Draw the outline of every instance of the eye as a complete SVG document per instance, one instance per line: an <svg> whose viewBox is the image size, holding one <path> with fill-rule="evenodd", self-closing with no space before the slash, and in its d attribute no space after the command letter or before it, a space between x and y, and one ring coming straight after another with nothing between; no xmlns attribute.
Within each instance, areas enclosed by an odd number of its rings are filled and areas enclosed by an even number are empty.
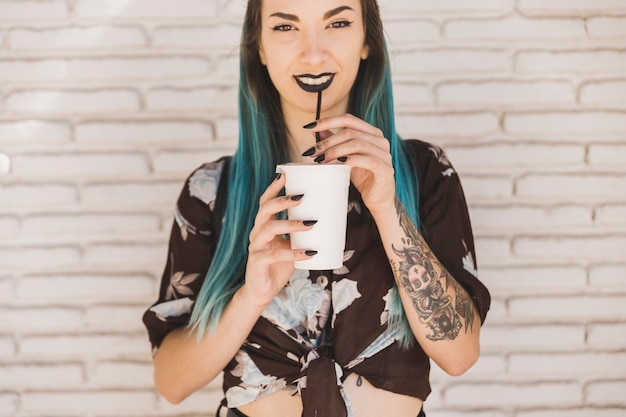
<svg viewBox="0 0 626 417"><path fill-rule="evenodd" d="M332 28L341 28L348 27L352 25L352 22L345 20L340 20L338 21L332 22L329 26Z"/></svg>
<svg viewBox="0 0 626 417"><path fill-rule="evenodd" d="M273 27L272 28L273 31L279 31L284 32L289 31L293 29L293 26L288 24L280 24Z"/></svg>

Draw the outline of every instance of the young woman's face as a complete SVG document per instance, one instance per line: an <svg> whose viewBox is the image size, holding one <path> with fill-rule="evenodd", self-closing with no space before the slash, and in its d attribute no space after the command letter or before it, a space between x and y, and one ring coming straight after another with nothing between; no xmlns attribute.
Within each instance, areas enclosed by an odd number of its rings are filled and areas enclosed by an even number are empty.
<svg viewBox="0 0 626 417"><path fill-rule="evenodd" d="M263 0L259 52L260 61L266 66L273 83L280 94L284 114L308 113L313 121L316 108L318 90L323 89L322 98L322 111L329 114L340 114L347 111L350 90L355 80L361 60L367 58L368 49L365 43L365 31L360 0Z"/></svg>

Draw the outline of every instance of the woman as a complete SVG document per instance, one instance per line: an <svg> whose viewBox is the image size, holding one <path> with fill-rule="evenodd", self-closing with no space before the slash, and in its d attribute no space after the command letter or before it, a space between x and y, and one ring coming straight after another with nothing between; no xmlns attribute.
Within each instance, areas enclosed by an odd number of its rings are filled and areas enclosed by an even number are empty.
<svg viewBox="0 0 626 417"><path fill-rule="evenodd" d="M170 250L158 301L143 315L154 350L155 384L161 395L176 404L224 372L224 404L232 416L268 417L279 416L423 416L422 405L429 393L429 357L451 375L460 375L472 366L479 356L479 331L490 304L489 293L476 277L473 239L466 205L457 175L440 149L418 140L400 140L395 132L389 68L378 7L375 0L249 0L243 28L240 87L240 144L231 162L228 157L202 166L190 175L179 198L170 243ZM315 251L291 250L285 235L314 228L315 221L287 221L279 214L299 203L301 195L281 196L285 175L272 178L276 164L304 160L314 163L344 163L352 166L347 237L343 268L332 271L296 271L292 262L315 256ZM313 122L318 94L323 89L321 117Z"/></svg>

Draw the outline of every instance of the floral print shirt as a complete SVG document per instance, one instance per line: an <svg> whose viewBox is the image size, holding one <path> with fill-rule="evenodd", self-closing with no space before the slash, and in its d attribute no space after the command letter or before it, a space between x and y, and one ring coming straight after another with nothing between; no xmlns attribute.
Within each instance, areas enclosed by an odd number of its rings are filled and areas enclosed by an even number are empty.
<svg viewBox="0 0 626 417"><path fill-rule="evenodd" d="M351 408L341 382L352 372L361 375L376 387L425 400L431 391L429 380L429 359L417 342L410 350L399 347L396 331L387 326L391 296L395 290L393 274L373 220L355 188L351 184L348 209L347 238L343 267L330 271L295 271L289 282L265 309L243 346L224 370L224 404L232 408L252 402L280 390L302 395L306 416L307 404L317 399L332 410L339 404L345 405L345 415L351 415ZM215 249L213 214L224 158L202 166L193 172L186 182L178 201L170 239L168 259L162 279L158 300L146 311L143 318L154 351L171 330L188 323L195 298L201 288ZM418 172L421 233L440 261L476 302L481 321L485 319L490 303L489 292L477 277L473 236L464 196L458 176L442 149L423 141L409 140L408 144Z"/></svg>

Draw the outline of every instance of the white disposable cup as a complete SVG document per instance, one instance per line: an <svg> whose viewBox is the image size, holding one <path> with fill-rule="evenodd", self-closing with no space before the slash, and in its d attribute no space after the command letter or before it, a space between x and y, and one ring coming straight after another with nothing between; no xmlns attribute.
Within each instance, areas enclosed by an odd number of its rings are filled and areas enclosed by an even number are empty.
<svg viewBox="0 0 626 417"><path fill-rule="evenodd" d="M341 164L313 164L290 163L276 166L276 172L286 174L286 181L285 188L287 195L294 195L303 194L300 204L288 210L288 218L292 220L318 220L311 230L290 233L291 249L315 250L319 252L310 259L295 262L295 268L309 270L330 270L340 268L343 264L343 256L345 248L348 197L350 181L350 166Z"/></svg>

